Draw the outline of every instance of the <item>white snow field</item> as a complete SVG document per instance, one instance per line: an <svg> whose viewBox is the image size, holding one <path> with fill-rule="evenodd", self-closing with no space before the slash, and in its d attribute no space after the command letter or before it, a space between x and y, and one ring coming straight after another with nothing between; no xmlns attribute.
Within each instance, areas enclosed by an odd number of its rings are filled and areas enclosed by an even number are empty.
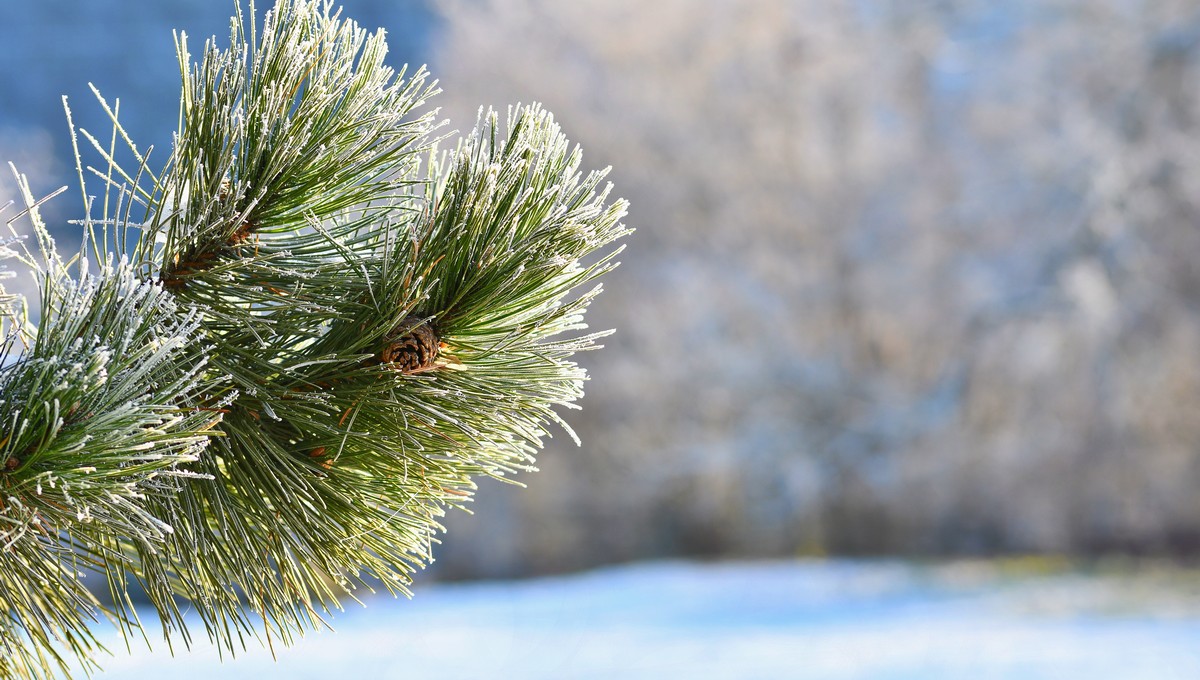
<svg viewBox="0 0 1200 680"><path fill-rule="evenodd" d="M923 567L897 562L792 561L760 563L653 563L599 570L579 575L512 582L419 585L412 600L371 599L365 609L353 604L331 621L338 632L312 633L293 648L279 650L278 662L258 647L223 663L207 642L172 658L160 642L152 654L139 647L126 656L118 639L98 678L289 678L355 678L665 679L885 678L889 679L998 678L1040 679L1200 678L1200 576L1158 578L1141 574L1053 572L1031 575L977 562Z"/></svg>

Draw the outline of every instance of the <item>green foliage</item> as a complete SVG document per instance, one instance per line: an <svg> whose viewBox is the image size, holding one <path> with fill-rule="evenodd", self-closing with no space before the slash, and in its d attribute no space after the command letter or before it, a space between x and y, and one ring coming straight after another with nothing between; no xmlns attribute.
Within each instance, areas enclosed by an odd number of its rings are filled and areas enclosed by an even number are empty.
<svg viewBox="0 0 1200 680"><path fill-rule="evenodd" d="M189 469L208 442L217 417L193 406L206 371L201 355L188 351L200 324L197 312L181 310L167 291L138 280L126 264L74 281L52 270L43 274L43 315L27 350L0 374L0 468L4 477L0 509L0 561L4 568L0 603L7 615L0 621L0 645L9 673L36 676L50 658L62 664L51 644L57 638L78 655L96 646L86 624L97 616L96 602L77 577L81 570L105 572L114 578L132 565L118 541L136 542L152 551L163 547L173 528L152 510L153 505L169 503L197 474Z"/></svg>
<svg viewBox="0 0 1200 680"><path fill-rule="evenodd" d="M469 501L478 476L503 477L530 468L550 425L581 396L585 372L569 360L605 334L581 335L583 314L600 287L578 292L613 267L616 251L598 252L625 234L623 201L610 201L600 173L581 174L579 150L571 148L548 113L535 106L513 108L504 126L489 112L452 154L436 153L436 116L418 111L435 90L422 70L408 77L385 66L383 35L369 35L319 1L281 0L260 30L238 13L227 51L208 43L200 64L192 66L185 36L177 39L184 83L180 126L169 161L157 173L116 120L110 145L79 131L107 161L104 170L79 169L87 208L87 249L101 267L92 275L83 256L72 278L32 208L41 253L42 316L36 329L19 319L7 330L5 367L0 369L1 605L4 611L0 676L42 677L75 656L87 667L97 646L87 625L101 609L75 576L79 570L103 573L115 603L108 616L126 634L146 635L128 597L134 585L151 600L167 640L191 641L182 612L195 611L211 639L233 654L251 638L288 643L364 587L405 593L412 570L429 562L443 511ZM85 175L103 179L103 202L89 197Z"/></svg>

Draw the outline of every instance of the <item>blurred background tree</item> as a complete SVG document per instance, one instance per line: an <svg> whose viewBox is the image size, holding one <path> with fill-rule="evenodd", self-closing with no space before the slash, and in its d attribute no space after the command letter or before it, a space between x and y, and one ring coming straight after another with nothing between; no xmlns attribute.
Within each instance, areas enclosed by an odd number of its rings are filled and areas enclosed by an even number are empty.
<svg viewBox="0 0 1200 680"><path fill-rule="evenodd" d="M826 554L972 555L1020 552L1193 555L1200 546L1200 370L1192 357L1200 337L1200 191L1200 5L1182 0L1051 0L827 3L814 0L586 0L470 0L390 3L345 0L346 14L391 32L392 63L428 61L446 91L438 100L459 130L470 129L478 105L541 100L585 149L590 167L616 166L612 178L632 202L633 246L593 309L592 326L622 330L584 361L594 377L577 424L586 448L553 441L526 491L485 486L475 515L454 515L436 567L446 577L520 575L649 557ZM54 79L55 47L21 41L31 24L59 33L102 16L128 39L86 41L114 51L104 92L174 104L177 75L142 72L134 23L112 18L121 2L20 3L0 51L0 91L43 98L28 82ZM30 143L60 144L58 97L69 85L51 83L44 120L17 120L11 95L0 100L0 156L18 159ZM224 32L225 3L178 2L161 4L162 24L187 26L194 35ZM156 26L151 36L163 53L170 41ZM46 166L44 187L67 183ZM100 77L78 73L69 86Z"/></svg>
<svg viewBox="0 0 1200 680"><path fill-rule="evenodd" d="M448 89L487 101L544 100L630 191L637 245L597 311L597 321L623 330L598 356L582 425L586 456L564 451L543 458L544 475L528 495L494 490L484 499L511 514L517 545L500 548L494 508L454 525L443 559L457 569L507 573L574 568L601 561L673 555L1104 553L1192 554L1200 545L1199 373L1193 357L1200 329L1197 109L1200 8L1193 2L1038 2L836 3L784 0L554 3L530 0L449 3L434 62ZM466 99L455 120L470 120Z"/></svg>

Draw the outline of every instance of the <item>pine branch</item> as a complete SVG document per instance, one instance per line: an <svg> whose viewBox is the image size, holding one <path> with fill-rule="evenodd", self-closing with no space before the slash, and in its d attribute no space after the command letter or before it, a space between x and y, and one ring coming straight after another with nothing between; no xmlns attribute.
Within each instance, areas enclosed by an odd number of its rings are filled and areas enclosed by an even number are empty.
<svg viewBox="0 0 1200 680"><path fill-rule="evenodd" d="M115 604L110 618L124 633L144 635L128 594L135 585L150 599L168 642L192 643L182 611L195 611L211 639L232 655L251 637L287 645L365 587L406 593L412 571L430 562L442 513L469 501L478 476L502 478L530 469L559 412L580 398L586 374L570 357L594 346L605 333L578 334L599 286L579 292L614 267L626 204L610 200L601 173L581 174L581 156L540 107L515 107L503 127L491 112L448 157L435 153L437 120L420 109L435 90L421 70L409 77L382 65L387 46L320 2L281 0L259 31L238 13L226 51L209 42L199 64L191 64L185 35L177 39L183 82L180 125L168 163L156 173L104 101L115 127L108 147L80 129L107 164L99 217L87 197L86 240L101 268L92 276L83 257L72 279L38 220L44 316L22 352L0 370L0 482L8 493L0 517L11 526L9 551L0 551L6 657L0 676L42 677L64 647L87 664L96 648L88 624L98 605L72 576L80 568L103 573ZM134 162L121 166L118 138Z"/></svg>
<svg viewBox="0 0 1200 680"><path fill-rule="evenodd" d="M78 580L81 571L125 570L133 567L114 538L162 548L173 528L146 508L148 499L169 502L195 474L184 467L197 460L220 416L184 406L195 398L204 364L188 350L200 323L195 313L181 313L167 292L137 280L129 266L122 265L76 281L50 269L42 273L43 313L33 341L17 361L10 362L11 344L6 345L0 377L0 422L5 434L0 441L0 553L3 557L0 646L16 674L39 677L49 658L62 665L55 642L85 659L96 646L88 626L99 614L97 602Z"/></svg>

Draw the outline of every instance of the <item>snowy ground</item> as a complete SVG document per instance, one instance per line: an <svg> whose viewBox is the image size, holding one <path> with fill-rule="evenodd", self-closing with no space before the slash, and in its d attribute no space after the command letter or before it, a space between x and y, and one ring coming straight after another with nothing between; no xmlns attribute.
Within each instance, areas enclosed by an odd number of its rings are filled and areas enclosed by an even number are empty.
<svg viewBox="0 0 1200 680"><path fill-rule="evenodd" d="M621 679L640 678L914 678L1105 678L1200 678L1200 581L1196 577L1062 573L1020 577L990 565L966 564L923 567L891 562L794 562L731 564L660 563L602 570L581 575L510 583L422 585L412 601L372 600L366 609L355 606L333 620L338 632L311 635L275 661L258 649L221 664L208 646L172 659L164 650L105 659L99 678L439 678Z"/></svg>

